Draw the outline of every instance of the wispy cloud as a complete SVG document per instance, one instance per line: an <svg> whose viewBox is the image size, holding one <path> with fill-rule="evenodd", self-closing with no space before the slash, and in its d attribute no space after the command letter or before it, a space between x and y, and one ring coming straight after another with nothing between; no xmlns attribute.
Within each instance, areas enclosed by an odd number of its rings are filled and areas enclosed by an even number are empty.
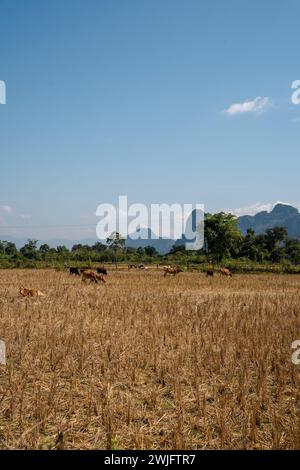
<svg viewBox="0 0 300 470"><path fill-rule="evenodd" d="M9 214L12 213L13 210L11 206L7 205L3 205L5 206L2 206L2 210L5 214Z"/></svg>
<svg viewBox="0 0 300 470"><path fill-rule="evenodd" d="M274 205L273 203L263 203L259 202L252 205L244 207L233 209L235 210L229 211L231 212L237 216L248 215L254 215L259 212L265 211L269 212L273 209Z"/></svg>
<svg viewBox="0 0 300 470"><path fill-rule="evenodd" d="M20 214L20 218L23 220L27 220L31 219L31 215L27 214Z"/></svg>
<svg viewBox="0 0 300 470"><path fill-rule="evenodd" d="M241 114L252 113L260 114L266 111L270 106L270 99L267 97L256 97L255 99L246 101L241 103L235 103L229 106L229 108L225 110L225 113L229 116L233 116Z"/></svg>
<svg viewBox="0 0 300 470"><path fill-rule="evenodd" d="M259 202L245 207L237 208L233 210L226 209L225 212L228 212L233 214L237 216L238 217L245 215L254 215L260 212L264 211L271 212L276 205L279 204L283 204L292 206L296 208L300 209L300 204L298 203L290 203L279 201L274 202L276 203L263 203Z"/></svg>

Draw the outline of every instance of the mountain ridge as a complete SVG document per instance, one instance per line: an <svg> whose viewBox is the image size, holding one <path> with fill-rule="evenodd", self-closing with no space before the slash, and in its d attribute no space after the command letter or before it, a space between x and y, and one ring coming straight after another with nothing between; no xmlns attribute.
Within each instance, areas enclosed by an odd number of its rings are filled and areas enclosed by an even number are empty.
<svg viewBox="0 0 300 470"><path fill-rule="evenodd" d="M288 232L288 236L300 239L300 214L298 209L288 204L277 203L270 212L262 211L254 215L245 215L238 217L238 224L241 231L245 236L248 229L253 229L257 235L263 233L269 228L277 226L287 227ZM126 247L130 247L134 248L143 247L150 245L155 247L159 253L168 253L174 244L178 245L183 244L185 240L184 235L178 240L160 237L153 238L152 233L150 228L142 228L126 240ZM100 241L99 239L88 238L86 239L71 240L65 239L59 239L39 240L38 247L47 242L51 248L55 248L60 245L65 245L69 250L74 245L78 244L87 245L92 245ZM22 247L27 242L28 238L19 238L8 235L0 235L0 240L15 243L18 249ZM143 238L137 238L140 234ZM144 237L148 234L148 238Z"/></svg>
<svg viewBox="0 0 300 470"><path fill-rule="evenodd" d="M270 212L264 211L259 212L253 216L249 215L244 215L239 217L238 220L239 227L243 234L246 234L248 229L253 229L257 235L263 233L268 229L278 226L287 228L289 237L300 238L300 214L298 209L290 205L279 203L278 202Z"/></svg>

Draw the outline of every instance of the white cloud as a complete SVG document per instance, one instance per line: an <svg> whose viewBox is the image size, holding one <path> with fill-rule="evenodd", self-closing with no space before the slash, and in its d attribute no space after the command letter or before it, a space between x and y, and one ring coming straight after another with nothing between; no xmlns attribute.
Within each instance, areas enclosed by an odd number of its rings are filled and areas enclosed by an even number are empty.
<svg viewBox="0 0 300 470"><path fill-rule="evenodd" d="M267 97L257 97L253 100L248 100L242 103L235 103L229 106L229 108L225 110L225 113L230 116L238 115L239 114L254 113L259 114L265 112L270 106L270 99Z"/></svg>
<svg viewBox="0 0 300 470"><path fill-rule="evenodd" d="M5 206L2 206L2 211L7 214L13 213L12 212L13 210L11 206L7 205L3 205Z"/></svg>
<svg viewBox="0 0 300 470"><path fill-rule="evenodd" d="M269 212L273 209L274 205L273 203L261 203L259 202L252 205L240 208L237 208L231 211L228 211L239 217L239 216L246 215L254 215L259 212L265 211Z"/></svg>
<svg viewBox="0 0 300 470"><path fill-rule="evenodd" d="M20 214L20 217L22 220L26 220L31 219L31 215L27 214Z"/></svg>
<svg viewBox="0 0 300 470"><path fill-rule="evenodd" d="M260 212L264 211L271 212L275 206L275 205L279 204L283 204L292 206L300 210L300 204L298 203L290 203L279 201L274 202L276 203L263 203L259 202L252 205L240 208L237 208L233 210L226 210L223 212L231 213L237 216L238 217L245 215L254 215Z"/></svg>

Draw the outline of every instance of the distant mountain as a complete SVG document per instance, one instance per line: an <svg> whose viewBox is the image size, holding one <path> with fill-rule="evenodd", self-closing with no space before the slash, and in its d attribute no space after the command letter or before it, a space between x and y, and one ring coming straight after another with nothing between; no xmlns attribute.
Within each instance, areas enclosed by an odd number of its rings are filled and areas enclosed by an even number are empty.
<svg viewBox="0 0 300 470"><path fill-rule="evenodd" d="M150 228L142 228L134 233L129 236L126 241L126 247L138 248L139 247L153 246L160 254L168 253L172 247L175 243L175 240L167 238L160 237L156 238Z"/></svg>
<svg viewBox="0 0 300 470"><path fill-rule="evenodd" d="M264 211L260 212L253 216L247 215L239 217L238 220L239 226L243 234L246 234L248 228L252 228L256 234L264 233L268 228L272 228L276 226L286 227L290 237L300 238L300 214L297 208L284 204L278 203L271 212ZM179 240L160 237L156 239L150 228L142 228L130 236L126 241L125 246L134 248L150 246L155 247L159 253L164 254L169 252L173 245L181 245L185 244L187 240L184 233ZM38 247L43 243L47 243L51 247L56 247L60 245L65 245L70 250L74 244L79 244L92 246L95 243L101 241L97 239L84 239L78 240L56 239L39 240ZM0 240L15 243L18 249L22 247L28 240L24 238L16 238L12 236L0 235ZM195 211L193 211L186 225L186 234L191 230L195 231Z"/></svg>
<svg viewBox="0 0 300 470"><path fill-rule="evenodd" d="M253 216L249 216L247 215L239 217L238 222L239 222L239 226L243 234L246 234L248 228L250 228L254 230L256 234L264 233L268 229L277 226L286 227L288 231L289 237L300 238L300 214L297 208L295 208L289 205L278 203L271 212L262 211Z"/></svg>
<svg viewBox="0 0 300 470"><path fill-rule="evenodd" d="M162 237L155 238L150 228L145 228L141 229L127 239L126 246L134 247L135 248L149 246L149 245L155 247L159 253L164 254L169 253L173 245L178 246L189 244L193 244L197 237L197 242L203 245L203 234L199 229L199 225L204 219L204 212L198 209L194 209L189 216L185 224L185 231L180 238L176 240Z"/></svg>

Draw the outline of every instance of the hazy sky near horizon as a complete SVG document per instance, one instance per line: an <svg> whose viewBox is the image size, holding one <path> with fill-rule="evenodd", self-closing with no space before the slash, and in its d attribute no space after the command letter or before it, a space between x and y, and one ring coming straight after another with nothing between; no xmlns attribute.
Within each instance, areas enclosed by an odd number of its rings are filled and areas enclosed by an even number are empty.
<svg viewBox="0 0 300 470"><path fill-rule="evenodd" d="M298 57L300 4L297 0L283 2L234 0L87 0L0 0L0 79L6 82L6 105L0 105L0 235L31 236L42 238L87 238L95 236L95 209L100 202L117 203L118 195L127 195L130 203L203 203L209 212L248 207L249 212L279 200L296 204L300 204L299 181L300 106L291 104L292 82L300 78L300 61Z"/></svg>

